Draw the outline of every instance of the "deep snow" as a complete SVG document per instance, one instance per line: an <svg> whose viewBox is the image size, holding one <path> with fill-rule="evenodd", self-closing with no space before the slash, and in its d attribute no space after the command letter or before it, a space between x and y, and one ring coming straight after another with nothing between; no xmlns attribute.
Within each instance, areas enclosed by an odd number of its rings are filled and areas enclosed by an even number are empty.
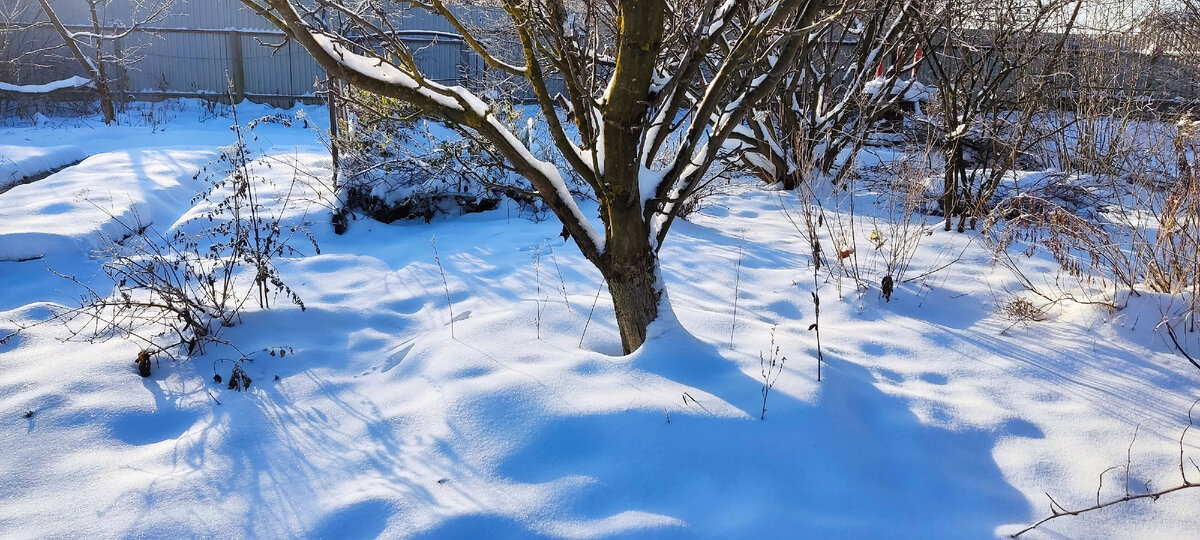
<svg viewBox="0 0 1200 540"><path fill-rule="evenodd" d="M1010 534L1049 513L1046 491L1070 509L1093 504L1101 471L1124 463L1132 440L1130 486L1135 491L1178 483L1179 437L1200 386L1200 375L1153 332L1167 299L1152 295L1131 298L1122 311L1064 305L1046 322L1014 325L997 311L1014 284L970 232L927 235L890 303L849 281L820 277L823 382L816 382L812 272L807 247L781 209L797 213L795 196L735 183L674 229L661 253L671 307L644 348L625 358L599 276L549 222L531 223L509 208L421 224L354 221L345 236L335 236L320 205L290 218L314 231L322 252L281 262L283 276L305 301L306 312L281 300L270 311L250 310L226 336L244 351L288 345L296 352L283 358L259 354L246 368L255 383L243 394L212 383L214 372L228 376L234 351L219 347L187 362L162 362L147 380L136 375L137 342L116 339L100 343L63 342L67 331L55 324L32 325L0 348L0 529L6 537L596 538L987 537ZM227 120L189 103L122 127L69 118L0 129L4 157L54 154L65 145L89 156L84 162L0 195L0 334L46 318L50 302L69 305L79 291L46 268L103 287L94 250L117 218L135 217L165 231L187 213L202 182L192 176L234 138ZM1137 502L1047 523L1029 537L1194 538L1200 490L1186 490L1153 502ZM314 133L296 125L261 124L252 145L263 155L297 160L317 177L328 173L328 158ZM759 354L768 354L771 328L786 364L770 395L763 421ZM868 236L882 218L858 221L858 257L871 282L880 276ZM1124 493L1125 477L1122 469L1104 475L1103 499ZM243 121L275 111L244 104L238 111ZM277 166L258 169L283 184L293 172ZM1053 261L1035 257L1029 272L1053 274ZM857 198L859 216L870 216L872 195ZM1195 457L1198 438L1190 437L1185 450Z"/></svg>

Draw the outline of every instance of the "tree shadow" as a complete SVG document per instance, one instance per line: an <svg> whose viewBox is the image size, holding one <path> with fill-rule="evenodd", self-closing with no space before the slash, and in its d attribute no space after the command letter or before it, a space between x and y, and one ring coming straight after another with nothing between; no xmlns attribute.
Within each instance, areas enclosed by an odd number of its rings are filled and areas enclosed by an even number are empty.
<svg viewBox="0 0 1200 540"><path fill-rule="evenodd" d="M503 461L498 473L516 482L541 485L583 478L582 485L565 492L547 521L527 524L526 529L495 515L464 516L441 524L426 537L455 537L457 533L493 531L489 536L521 536L570 529L572 536L771 538L814 536L991 537L997 526L1030 517L1025 497L1007 482L992 455L996 434L982 431L953 431L923 424L903 399L880 392L867 368L832 359L816 403L807 403L779 392L770 395L768 420L760 422L761 384L738 370L713 347L673 332L649 343L651 350L637 355L634 365L714 396L747 414L724 414L710 401L705 410L682 408L673 412L634 410L553 419L537 429L520 450Z"/></svg>

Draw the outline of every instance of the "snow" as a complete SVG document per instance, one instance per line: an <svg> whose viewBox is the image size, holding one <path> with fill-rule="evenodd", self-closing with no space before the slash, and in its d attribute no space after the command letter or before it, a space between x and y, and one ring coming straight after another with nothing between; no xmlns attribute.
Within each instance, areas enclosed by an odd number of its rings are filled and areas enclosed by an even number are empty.
<svg viewBox="0 0 1200 540"><path fill-rule="evenodd" d="M103 248L105 238L119 238L133 232L127 229L162 222L161 217L168 217L172 223L200 186L189 181L198 169L217 155L209 149L183 147L164 150L135 150L92 156L76 166L54 174L43 180L17 187L5 194L5 203L0 208L0 219L5 225L0 231L0 260L10 261L41 257L47 254L79 249L83 254Z"/></svg>
<svg viewBox="0 0 1200 540"><path fill-rule="evenodd" d="M0 82L0 91L7 91L19 93L34 94L41 94L65 88L73 88L90 85L92 83L91 79L78 76L72 76L72 77L47 83L34 85L19 85L8 83Z"/></svg>
<svg viewBox="0 0 1200 540"><path fill-rule="evenodd" d="M81 149L75 146L63 145L44 147L36 147L5 145L0 145L0 191L22 182L25 178L45 173L68 164L82 160L85 156Z"/></svg>
<svg viewBox="0 0 1200 540"><path fill-rule="evenodd" d="M898 80L891 83L892 85L889 89L889 94L893 96L900 96L900 100L914 102L926 102L936 93L936 88L925 85L915 80ZM890 83L886 77L878 77L866 82L863 86L863 92L868 95L875 95L883 91L884 86Z"/></svg>
<svg viewBox="0 0 1200 540"><path fill-rule="evenodd" d="M172 110L170 105L160 105L142 116L172 123L170 128L159 125L99 127L95 124L43 121L30 129L0 128L0 185L9 187L0 211L0 261L16 261L67 252L85 255L104 246L107 238L120 238L129 234L128 228L154 224L166 228L193 206L190 201L202 186L203 179L193 178L201 168L215 161L218 147L235 141L226 119L220 128L180 116L198 115L200 110ZM76 161L82 161L32 183L17 185L23 178L53 170ZM270 143L274 134L288 138L276 125L263 129L261 145ZM244 103L242 112L248 119L269 111L263 107ZM321 147L307 132L302 135L306 147ZM9 144L26 141L26 145Z"/></svg>
<svg viewBox="0 0 1200 540"><path fill-rule="evenodd" d="M353 221L344 237L333 234L320 204L288 218L314 232L322 252L279 261L283 279L305 300L306 311L279 301L269 312L251 308L225 336L244 352L285 345L295 350L284 358L259 354L245 367L254 382L245 394L212 383L214 373L228 376L235 350L221 346L186 362L161 361L150 378L139 378L132 362L140 346L125 339L80 344L57 324L35 324L0 346L0 508L0 529L11 538L58 537L742 538L843 537L980 538L1006 536L1047 515L1047 492L1069 508L1092 504L1101 471L1125 463L1133 434L1131 488L1178 483L1179 438L1200 377L1153 329L1171 298L1143 293L1117 312L1086 306L1061 306L1047 322L1012 325L995 308L1015 282L973 235L937 232L925 238L891 301L823 273L815 284L806 245L781 209L797 215L795 196L736 183L687 221L676 222L660 254L671 307L640 350L625 357L600 277L573 246L558 239L560 224L511 218L504 210L420 223ZM102 126L96 120L0 128L0 143L29 152L66 144L91 157L77 165L0 195L0 235L8 253L45 254L44 261L0 262L0 334L45 319L52 303L69 304L78 291L45 267L104 289L88 247L111 230L111 221L75 193L83 189L111 213L138 214L167 230L192 209L193 175L231 135L228 118L197 119L199 106L184 106L162 124ZM1151 503L1133 503L1045 524L1027 537L1190 538L1196 533L1199 490L1184 490ZM253 145L259 155L299 159L319 177L327 172L315 134L298 126L261 125ZM869 217L876 193L853 194L860 221L832 206L825 217L857 238L862 275L877 281L884 263L865 240L887 214ZM785 363L762 419L760 366L773 330ZM817 383L811 294L820 294L823 380ZM277 161L255 171L285 185L294 172ZM1105 499L1124 491L1123 473L1110 472L1103 483ZM1029 260L1030 272L1050 272L1054 261L1039 255ZM264 111L239 108L243 122Z"/></svg>

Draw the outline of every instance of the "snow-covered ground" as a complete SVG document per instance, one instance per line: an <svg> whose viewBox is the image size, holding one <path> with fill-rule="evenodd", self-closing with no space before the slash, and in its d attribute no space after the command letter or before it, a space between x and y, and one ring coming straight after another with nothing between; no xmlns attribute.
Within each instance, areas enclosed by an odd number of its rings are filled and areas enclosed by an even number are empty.
<svg viewBox="0 0 1200 540"><path fill-rule="evenodd" d="M82 160L85 156L79 147L66 145L49 147L39 147L3 145L0 149L0 191L8 189L30 177Z"/></svg>
<svg viewBox="0 0 1200 540"><path fill-rule="evenodd" d="M193 175L234 139L228 121L191 104L169 112L169 121L107 127L94 120L49 120L34 126L0 127L0 150L25 157L69 145L88 157L83 162L0 195L0 334L30 326L0 346L0 527L4 537L603 538L792 538L815 537L979 538L1009 535L1050 514L1047 492L1069 509L1094 504L1103 471L1102 499L1179 484L1180 436L1200 387L1200 374L1154 332L1165 298L1143 294L1118 312L1078 305L1058 308L1049 321L1014 325L997 308L1017 286L972 234L934 232L923 241L891 301L824 274L814 283L809 250L784 211L797 216L796 196L736 183L674 229L661 253L672 312L662 318L645 347L625 358L600 276L559 234L558 223L528 221L509 208L426 223L354 221L345 236L334 235L320 206L292 220L309 224L322 252L279 262L282 277L305 300L306 311L280 300L271 311L252 309L224 336L244 351L288 345L286 358L259 354L245 369L254 382L244 394L213 383L213 374L229 376L234 350L217 347L190 361L158 365L149 379L137 376L134 341L74 342L60 324L31 325L82 292L49 270L104 288L94 249L130 217L166 231L188 212L204 178ZM1028 537L1194 538L1200 527L1200 488L1048 522ZM261 124L251 145L263 155L294 158L320 176L329 161L312 130ZM870 195L859 199L858 255L867 282L877 282L881 263L867 236L895 230L881 217L871 221ZM784 366L763 409L760 355L771 358L772 329ZM822 382L816 381L813 290L821 301ZM1028 272L1053 274L1053 260L1033 258ZM275 111L246 106L238 110L243 121ZM291 169L258 169L286 184ZM1189 435L1187 456L1200 453Z"/></svg>

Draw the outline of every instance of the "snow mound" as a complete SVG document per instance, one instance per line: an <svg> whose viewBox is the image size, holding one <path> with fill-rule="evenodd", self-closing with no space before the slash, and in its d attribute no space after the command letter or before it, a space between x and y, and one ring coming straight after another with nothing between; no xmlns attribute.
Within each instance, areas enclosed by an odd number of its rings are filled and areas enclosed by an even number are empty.
<svg viewBox="0 0 1200 540"><path fill-rule="evenodd" d="M35 147L0 145L0 192L8 187L19 183L26 178L50 171L68 164L80 161L87 156L80 147L66 145L43 147Z"/></svg>
<svg viewBox="0 0 1200 540"><path fill-rule="evenodd" d="M57 252L88 252L103 246L105 238L118 239L130 235L130 229L150 225L161 219L168 226L189 206L190 199L197 191L193 177L202 166L217 157L214 151L203 149L176 149L132 150L99 154L34 183L17 186L0 196L0 261L26 260Z"/></svg>

